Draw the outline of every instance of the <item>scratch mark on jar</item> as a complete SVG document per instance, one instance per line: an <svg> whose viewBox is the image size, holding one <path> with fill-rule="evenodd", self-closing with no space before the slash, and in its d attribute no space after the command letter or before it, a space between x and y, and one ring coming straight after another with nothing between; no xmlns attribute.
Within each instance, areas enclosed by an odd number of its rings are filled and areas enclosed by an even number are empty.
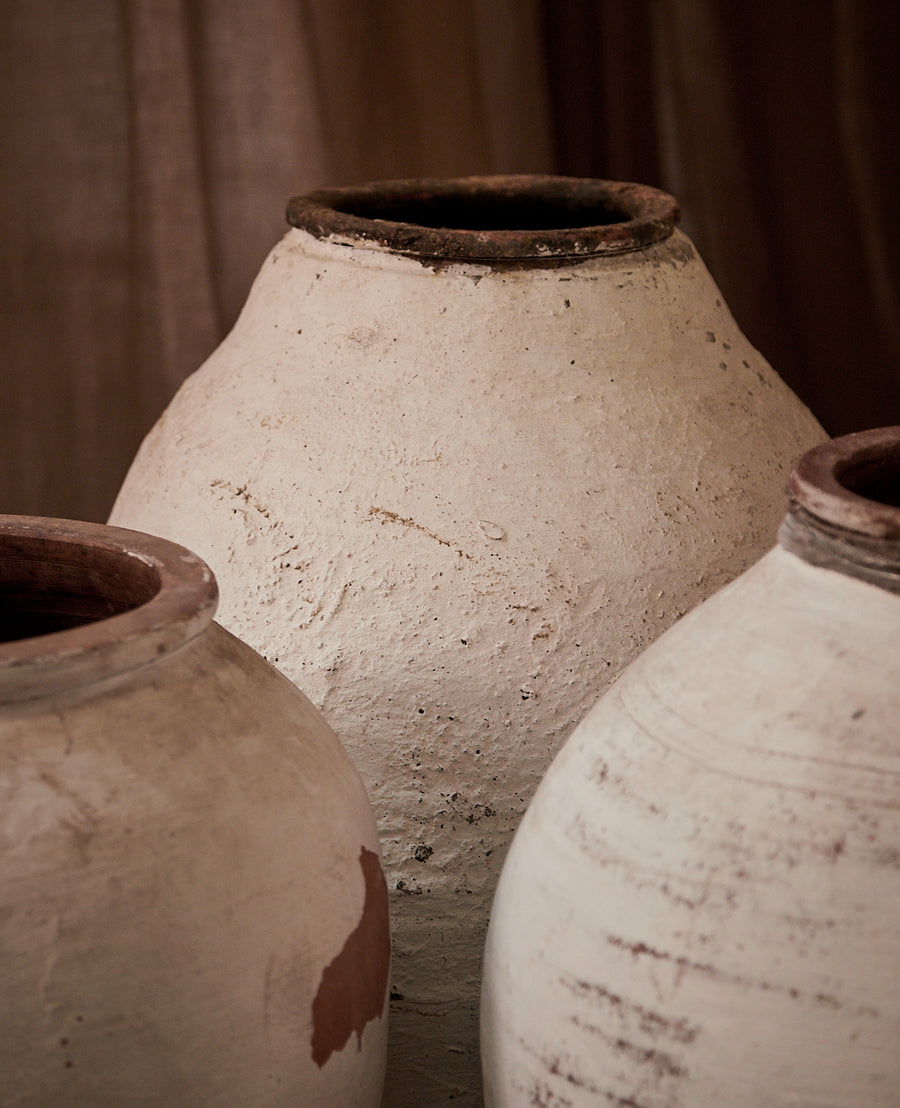
<svg viewBox="0 0 900 1108"><path fill-rule="evenodd" d="M412 530L416 530L444 546L454 550L461 557L472 560L472 556L439 535L408 517L403 517L392 511L371 505L367 516L378 518L383 522L394 523Z"/></svg>
<svg viewBox="0 0 900 1108"><path fill-rule="evenodd" d="M607 934L606 939L610 945L631 953L635 960L644 957L657 962L666 962L672 964L682 971L689 970L714 980L718 980L745 988L786 995L802 1003L811 1003L835 1009L844 1009L844 1003L836 996L821 992L811 995L789 985L776 984L770 981L755 979L721 969L709 963L696 962L685 957L653 948L642 942L631 942L619 936ZM877 1018L880 1013L869 1007L848 1009L853 1015Z"/></svg>
<svg viewBox="0 0 900 1108"><path fill-rule="evenodd" d="M584 1022L573 1017L571 1021L576 1026L593 1034L608 1043L613 1053L625 1057L637 1067L645 1067L652 1070L655 1078L659 1080L666 1078L686 1078L690 1073L671 1053L654 1047L642 1046L627 1039L620 1035L609 1034L601 1028Z"/></svg>
<svg viewBox="0 0 900 1108"><path fill-rule="evenodd" d="M210 484L210 488L223 488L252 508L265 519L270 519L270 509L265 505L259 502L248 490L247 484L238 487L225 479L214 479Z"/></svg>
<svg viewBox="0 0 900 1108"><path fill-rule="evenodd" d="M559 982L579 997L601 1002L619 1017L622 1023L628 1022L636 1026L640 1032L653 1038L664 1037L687 1045L695 1040L701 1029L699 1025L682 1018L670 1018L613 992L602 985L576 980L563 975ZM589 1030L593 1028L572 1017L574 1023Z"/></svg>

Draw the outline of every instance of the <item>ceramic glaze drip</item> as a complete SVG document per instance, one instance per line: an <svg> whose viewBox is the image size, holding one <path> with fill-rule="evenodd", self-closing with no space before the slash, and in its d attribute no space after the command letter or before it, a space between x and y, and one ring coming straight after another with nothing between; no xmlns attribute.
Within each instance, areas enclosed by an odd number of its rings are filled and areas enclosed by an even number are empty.
<svg viewBox="0 0 900 1108"><path fill-rule="evenodd" d="M691 1108L696 1105L848 1108L862 1104L888 1108L900 1101L900 947L894 922L900 895L900 754L896 731L900 596L780 545L655 642L597 703L554 761L525 816L508 856L495 900L485 955L482 1030L487 1105L638 1103L644 1108ZM809 515L814 494L835 493L841 513L881 516L884 505L820 481L808 463L867 446L855 435L810 453L795 470L790 487ZM862 528L843 527L845 545L866 553L873 538ZM890 443L895 458L900 457L900 430L869 433ZM815 520L833 530L835 517L819 498ZM890 541L895 571L900 561L897 538Z"/></svg>
<svg viewBox="0 0 900 1108"><path fill-rule="evenodd" d="M787 461L824 437L820 427L742 336L690 241L674 227L674 201L655 195L669 222L647 213L652 242L642 244L621 224L553 231L585 243L629 242L626 252L556 253L541 262L525 231L472 231L468 254L454 261L449 244L463 232L434 229L446 249L438 256L429 228L326 211L321 225L291 229L265 262L233 333L182 389L140 450L114 508L113 518L178 539L207 558L221 582L220 618L307 690L342 736L366 784L379 820L393 918L392 1041L386 1097L391 1106L476 1105L481 1098L476 1019L483 940L499 867L533 790L562 741L609 680L682 613L743 569L768 546L779 519ZM448 185L450 192L509 192L514 182ZM473 260L487 240L496 250L488 260ZM543 185L524 182L532 204Z"/></svg>

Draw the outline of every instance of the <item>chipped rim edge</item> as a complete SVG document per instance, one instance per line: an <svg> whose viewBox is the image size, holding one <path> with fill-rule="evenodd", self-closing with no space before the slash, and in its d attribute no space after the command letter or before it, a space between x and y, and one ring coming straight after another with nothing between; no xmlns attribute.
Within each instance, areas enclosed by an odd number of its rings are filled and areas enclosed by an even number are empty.
<svg viewBox="0 0 900 1108"><path fill-rule="evenodd" d="M359 245L376 244L402 255L432 261L537 266L639 250L670 237L680 214L676 199L661 190L642 184L560 176L525 175L395 180L319 190L292 197L287 206L288 223L319 238L355 239ZM438 228L380 218L371 218L342 209L357 208L383 210L410 204L424 205L433 200L478 200L551 203L573 210L603 207L621 214L623 218L613 223L541 230Z"/></svg>
<svg viewBox="0 0 900 1108"><path fill-rule="evenodd" d="M56 564L89 570L92 556L115 564L124 577L132 576L137 590L151 581L151 598L121 613L64 630L0 643L0 704L29 699L111 677L159 659L183 646L210 626L218 604L218 588L212 571L202 559L176 543L140 532L103 524L39 517L0 515L0 554L38 563L56 550Z"/></svg>

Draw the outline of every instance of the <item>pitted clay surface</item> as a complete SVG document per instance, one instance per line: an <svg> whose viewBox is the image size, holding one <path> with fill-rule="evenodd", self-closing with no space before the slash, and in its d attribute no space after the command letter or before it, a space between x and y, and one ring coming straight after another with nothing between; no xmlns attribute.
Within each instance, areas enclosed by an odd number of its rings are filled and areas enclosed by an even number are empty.
<svg viewBox="0 0 900 1108"><path fill-rule="evenodd" d="M488 1106L530 1104L689 1106L893 1105L899 1092L896 907L900 896L900 794L896 734L900 598L876 586L814 566L778 547L642 654L585 718L546 775L514 840L495 899L486 956L481 1030Z"/></svg>
<svg viewBox="0 0 900 1108"><path fill-rule="evenodd" d="M183 388L142 447L117 501L112 521L172 537L207 559L220 583L220 620L292 678L326 714L362 774L378 818L391 901L394 950L388 1104L479 1104L477 1017L481 958L491 899L511 835L560 743L617 674L679 616L749 565L770 545L780 518L784 483L792 459L825 436L816 422L744 339L688 239L680 233L647 250L550 269L495 272L477 264L429 266L378 247L322 241L292 229L268 257L233 334Z"/></svg>

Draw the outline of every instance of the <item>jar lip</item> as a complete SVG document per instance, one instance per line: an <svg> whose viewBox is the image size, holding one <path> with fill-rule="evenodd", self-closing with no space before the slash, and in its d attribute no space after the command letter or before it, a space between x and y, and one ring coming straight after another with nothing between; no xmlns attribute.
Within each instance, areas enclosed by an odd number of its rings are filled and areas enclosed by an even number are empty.
<svg viewBox="0 0 900 1108"><path fill-rule="evenodd" d="M32 599L45 611L63 611L63 629L0 640L0 703L27 699L98 681L155 661L180 648L209 626L217 608L218 590L212 571L197 555L168 540L119 527L86 522L38 517L0 515L0 589L4 590L0 619L13 627L17 618L30 619Z"/></svg>
<svg viewBox="0 0 900 1108"><path fill-rule="evenodd" d="M354 240L360 245L377 244L405 256L434 260L537 266L638 250L670 237L680 214L674 197L653 187L635 183L546 175L510 175L396 180L318 190L291 198L287 208L288 223L319 238L336 237Z"/></svg>
<svg viewBox="0 0 900 1108"><path fill-rule="evenodd" d="M900 425L854 433L828 441L806 453L795 464L789 479L789 490L794 502L812 516L834 526L867 536L883 539L900 539Z"/></svg>

